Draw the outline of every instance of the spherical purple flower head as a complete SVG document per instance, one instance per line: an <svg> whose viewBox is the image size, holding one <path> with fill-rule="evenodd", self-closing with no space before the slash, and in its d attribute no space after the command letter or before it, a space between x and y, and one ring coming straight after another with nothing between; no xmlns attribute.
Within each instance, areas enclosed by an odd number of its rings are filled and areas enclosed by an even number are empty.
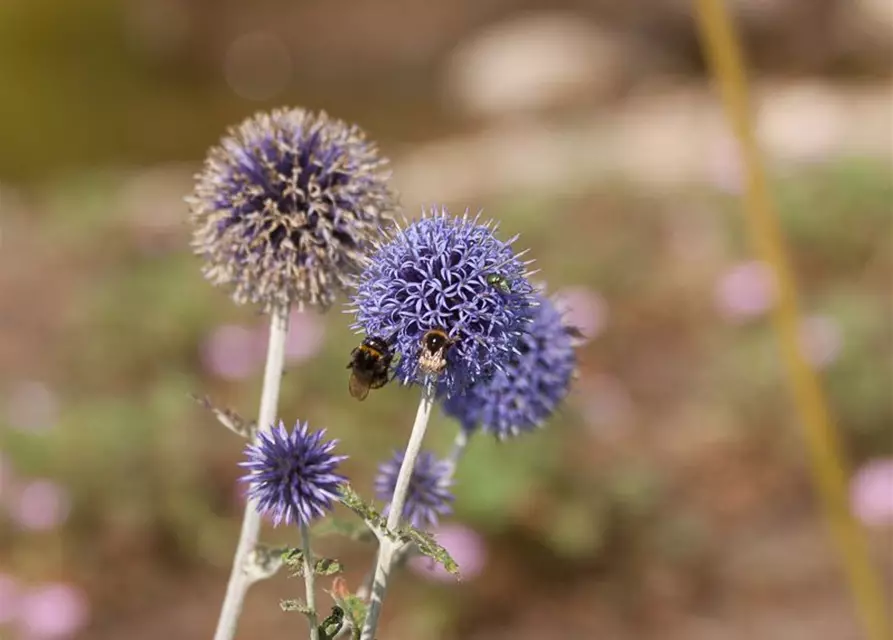
<svg viewBox="0 0 893 640"><path fill-rule="evenodd" d="M305 525L315 518L322 517L339 495L339 488L347 479L336 473L337 465L348 456L335 456L332 452L338 440L324 441L325 429L310 434L307 422L302 426L298 421L290 435L280 420L278 427L274 426L270 432L260 432L257 444L248 445L245 450L248 460L239 464L250 471L241 481L250 483L249 496L258 500L258 509L263 513L271 513L275 527L282 522Z"/></svg>
<svg viewBox="0 0 893 640"><path fill-rule="evenodd" d="M400 230L373 254L361 276L353 303L357 322L352 326L370 336L378 336L389 340L397 358L395 375L406 384L424 383L429 373L420 364L423 338L429 330L443 329L454 343L444 353L445 368L438 373L438 393L448 396L460 392L475 381L506 363L516 343L528 324L533 297L523 263L510 247L517 237L504 242L495 237L493 223L479 223L480 215L470 218L467 211L462 218L451 216L446 209L435 209ZM500 277L501 287L490 282L494 276Z"/></svg>
<svg viewBox="0 0 893 640"><path fill-rule="evenodd" d="M534 311L532 323L517 345L517 352L503 370L496 371L492 376L475 384L464 394L448 398L443 405L444 412L457 419L465 430L470 432L479 427L501 439L537 428L552 414L568 392L576 366L573 337L553 303L544 296L540 296Z"/></svg>
<svg viewBox="0 0 893 640"><path fill-rule="evenodd" d="M265 310L306 303L326 308L351 277L360 270L362 258L382 228L391 225L397 206L394 193L390 189L384 160L358 127L301 109L280 109L267 113L259 113L229 131L218 146L211 149L189 202L194 226L192 247L205 261L203 272L213 284L230 286L236 303L261 303Z"/></svg>
<svg viewBox="0 0 893 640"><path fill-rule="evenodd" d="M421 452L417 458L415 467L410 478L410 482L402 517L414 527L426 529L437 525L439 516L450 514L453 496L450 490L452 483L452 465L447 460L438 460L431 452ZM380 465L375 482L376 493L379 499L386 502L385 516L388 512L405 452L397 451L392 459Z"/></svg>

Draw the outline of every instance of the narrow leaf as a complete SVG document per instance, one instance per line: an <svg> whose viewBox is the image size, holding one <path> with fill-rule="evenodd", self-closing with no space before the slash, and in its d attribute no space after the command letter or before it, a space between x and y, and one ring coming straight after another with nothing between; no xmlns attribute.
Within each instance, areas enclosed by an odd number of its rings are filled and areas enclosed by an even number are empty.
<svg viewBox="0 0 893 640"><path fill-rule="evenodd" d="M440 545L430 533L411 527L406 527L400 530L400 539L405 543L411 543L417 550L421 554L431 558L443 566L446 571L459 578L459 568L457 564L446 549Z"/></svg>
<svg viewBox="0 0 893 640"><path fill-rule="evenodd" d="M247 420L241 416L234 410L227 408L220 408L213 404L208 396L198 396L191 393L191 398L208 411L212 412L219 422L224 426L238 435L247 438L251 438L254 434L256 430L256 422Z"/></svg>

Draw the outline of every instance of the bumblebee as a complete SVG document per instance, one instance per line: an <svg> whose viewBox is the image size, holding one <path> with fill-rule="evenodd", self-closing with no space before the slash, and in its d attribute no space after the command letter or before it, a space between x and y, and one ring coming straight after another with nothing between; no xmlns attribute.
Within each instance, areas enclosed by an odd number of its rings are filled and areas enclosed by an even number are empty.
<svg viewBox="0 0 893 640"><path fill-rule="evenodd" d="M504 294L511 294L511 289L508 280L500 274L496 273L489 273L486 277L486 282L491 286L495 288Z"/></svg>
<svg viewBox="0 0 893 640"><path fill-rule="evenodd" d="M421 351L419 357L419 365L425 373L436 375L442 372L445 368L447 364L445 357L447 351L456 341L450 338L445 330L438 328L428 330L421 339Z"/></svg>
<svg viewBox="0 0 893 640"><path fill-rule="evenodd" d="M369 336L364 339L362 344L352 350L351 359L347 366L351 371L349 382L349 389L351 396L361 401L367 397L370 389L379 389L390 381L390 371L393 353L387 341L379 337Z"/></svg>

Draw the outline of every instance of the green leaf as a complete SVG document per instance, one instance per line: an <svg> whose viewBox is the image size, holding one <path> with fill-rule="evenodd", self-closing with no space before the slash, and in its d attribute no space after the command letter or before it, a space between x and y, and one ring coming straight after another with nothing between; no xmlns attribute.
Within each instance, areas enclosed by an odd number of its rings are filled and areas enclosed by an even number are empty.
<svg viewBox="0 0 893 640"><path fill-rule="evenodd" d="M312 534L322 536L339 535L354 541L367 542L375 541L375 536L364 523L344 520L336 518L328 518L313 527Z"/></svg>
<svg viewBox="0 0 893 640"><path fill-rule="evenodd" d="M298 612L308 616L311 612L311 610L301 599L289 599L285 600L281 600L280 605L281 609L286 612Z"/></svg>
<svg viewBox="0 0 893 640"><path fill-rule="evenodd" d="M419 553L431 558L443 566L447 572L459 578L459 568L456 562L452 558L447 550L436 542L435 538L430 533L411 527L406 527L399 531L401 541L405 543L410 543L414 545Z"/></svg>
<svg viewBox="0 0 893 640"><path fill-rule="evenodd" d="M291 548L286 550L282 554L282 561L290 570L292 577L304 577L304 555L301 549L297 548ZM343 567L338 560L329 558L316 558L314 561L314 574L324 576L329 576L338 574L343 571Z"/></svg>
<svg viewBox="0 0 893 640"><path fill-rule="evenodd" d="M342 608L338 606L332 607L331 614L318 625L320 640L334 640L335 636L339 633L343 626L344 622L344 612Z"/></svg>
<svg viewBox="0 0 893 640"><path fill-rule="evenodd" d="M343 568L340 562L335 559L325 558L321 558L314 561L314 573L323 576L327 576L336 575L343 572Z"/></svg>
<svg viewBox="0 0 893 640"><path fill-rule="evenodd" d="M383 534L393 540L398 540L398 535L387 528L385 518L371 504L367 503L357 494L352 489L347 483L341 487L341 501L346 507L361 517L372 530L374 532Z"/></svg>

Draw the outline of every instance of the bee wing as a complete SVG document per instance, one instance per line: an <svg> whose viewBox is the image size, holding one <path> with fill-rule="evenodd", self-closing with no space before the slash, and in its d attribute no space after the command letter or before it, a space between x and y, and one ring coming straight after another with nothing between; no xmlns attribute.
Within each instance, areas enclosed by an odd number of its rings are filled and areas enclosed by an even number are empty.
<svg viewBox="0 0 893 640"><path fill-rule="evenodd" d="M362 380L354 374L352 374L349 379L349 391L351 396L361 401L365 399L368 396L370 385Z"/></svg>

